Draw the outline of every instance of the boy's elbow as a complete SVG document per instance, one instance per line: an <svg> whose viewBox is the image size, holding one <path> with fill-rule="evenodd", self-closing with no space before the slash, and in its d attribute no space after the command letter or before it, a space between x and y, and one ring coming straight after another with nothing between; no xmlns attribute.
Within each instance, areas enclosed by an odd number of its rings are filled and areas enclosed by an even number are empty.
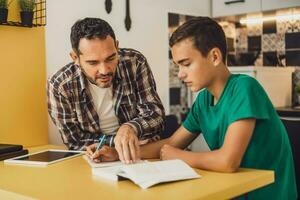
<svg viewBox="0 0 300 200"><path fill-rule="evenodd" d="M230 159L224 159L222 162L221 167L221 171L225 173L232 173L237 172L238 168L239 170L240 162L235 161Z"/></svg>

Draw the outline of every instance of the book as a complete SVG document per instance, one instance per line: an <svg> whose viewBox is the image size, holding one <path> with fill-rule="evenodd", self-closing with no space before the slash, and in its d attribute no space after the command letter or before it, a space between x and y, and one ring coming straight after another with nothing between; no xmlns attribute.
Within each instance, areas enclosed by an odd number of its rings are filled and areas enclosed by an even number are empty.
<svg viewBox="0 0 300 200"><path fill-rule="evenodd" d="M16 151L19 151L23 149L23 146L22 145L10 144L1 144L0 142L0 155Z"/></svg>
<svg viewBox="0 0 300 200"><path fill-rule="evenodd" d="M28 150L26 149L21 149L21 150L5 153L1 153L0 156L0 161L3 160L16 157L19 156L28 154Z"/></svg>
<svg viewBox="0 0 300 200"><path fill-rule="evenodd" d="M202 177L194 171L191 167L181 160L167 160L163 161L146 162L131 164L124 164L116 166L107 167L99 168L92 168L92 174L95 176L115 181L121 180L122 178L126 178L130 180L142 188L146 189L154 185L159 183L175 181L191 179Z"/></svg>

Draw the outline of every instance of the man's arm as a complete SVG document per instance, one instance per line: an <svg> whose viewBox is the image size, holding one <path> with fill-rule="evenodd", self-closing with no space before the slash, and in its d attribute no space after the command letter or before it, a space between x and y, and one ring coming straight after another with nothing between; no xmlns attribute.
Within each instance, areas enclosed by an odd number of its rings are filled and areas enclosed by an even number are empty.
<svg viewBox="0 0 300 200"><path fill-rule="evenodd" d="M215 171L224 172L232 172L236 171L239 167L245 152L251 139L255 127L256 119L244 119L235 122L230 125L227 130L223 145L220 149L215 150L208 152L194 152L184 151L177 148L181 148L181 146L176 144L171 146L167 145L163 146L160 153L163 160L174 159L179 159L183 160L191 166L197 168Z"/></svg>
<svg viewBox="0 0 300 200"><path fill-rule="evenodd" d="M123 124L118 131L115 140L115 145L117 152L118 150L119 157L122 162L129 163L132 161L135 161L140 158L139 141L137 140L157 140L160 138L159 136L162 132L164 128L164 121L165 115L163 106L158 95L156 91L156 85L150 68L145 58L142 56L137 60L136 83L136 88L137 108L138 112L137 116L133 119Z"/></svg>
<svg viewBox="0 0 300 200"><path fill-rule="evenodd" d="M136 77L136 86L137 108L138 112L137 117L126 123L124 123L133 127L140 140L148 139L152 139L153 137L158 135L162 133L164 126L165 114L163 106L159 97L156 90L156 84L151 70L145 58L143 57L137 60L138 64L137 68Z"/></svg>
<svg viewBox="0 0 300 200"><path fill-rule="evenodd" d="M82 150L88 145L97 142L99 138L103 134L96 134L81 130L79 127L79 123L77 119L76 113L72 107L70 102L66 96L67 95L62 93L64 92L60 92L58 88L54 87L52 83L49 80L47 84L48 106L48 112L52 120L57 127L61 135L62 139L64 143L69 149L76 150ZM106 140L106 145L113 144L113 136L108 136Z"/></svg>

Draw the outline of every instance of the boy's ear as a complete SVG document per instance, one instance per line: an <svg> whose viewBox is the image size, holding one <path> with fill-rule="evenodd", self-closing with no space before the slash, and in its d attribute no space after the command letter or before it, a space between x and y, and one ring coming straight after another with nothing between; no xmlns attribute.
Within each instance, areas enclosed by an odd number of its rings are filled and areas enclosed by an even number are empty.
<svg viewBox="0 0 300 200"><path fill-rule="evenodd" d="M214 66L218 66L222 61L222 54L219 48L213 48L213 50L212 48L210 52L211 56L211 61L212 61Z"/></svg>
<svg viewBox="0 0 300 200"><path fill-rule="evenodd" d="M75 64L79 65L79 58L77 54L76 54L74 50L72 50L69 54L72 59L73 60Z"/></svg>

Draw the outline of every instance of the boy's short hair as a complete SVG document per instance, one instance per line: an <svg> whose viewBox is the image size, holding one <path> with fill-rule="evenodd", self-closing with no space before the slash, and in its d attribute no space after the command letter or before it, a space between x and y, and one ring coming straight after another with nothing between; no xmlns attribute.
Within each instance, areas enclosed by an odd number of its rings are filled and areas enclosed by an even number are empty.
<svg viewBox="0 0 300 200"><path fill-rule="evenodd" d="M227 48L226 39L225 34L222 28L217 22L212 19L208 17L196 17L189 20L182 25L178 27L172 35L169 41L170 48L172 47L177 43L185 39L189 38L194 41L194 46L199 50L202 55L206 57L210 50L215 47L219 48L222 54L224 64L226 62Z"/></svg>

